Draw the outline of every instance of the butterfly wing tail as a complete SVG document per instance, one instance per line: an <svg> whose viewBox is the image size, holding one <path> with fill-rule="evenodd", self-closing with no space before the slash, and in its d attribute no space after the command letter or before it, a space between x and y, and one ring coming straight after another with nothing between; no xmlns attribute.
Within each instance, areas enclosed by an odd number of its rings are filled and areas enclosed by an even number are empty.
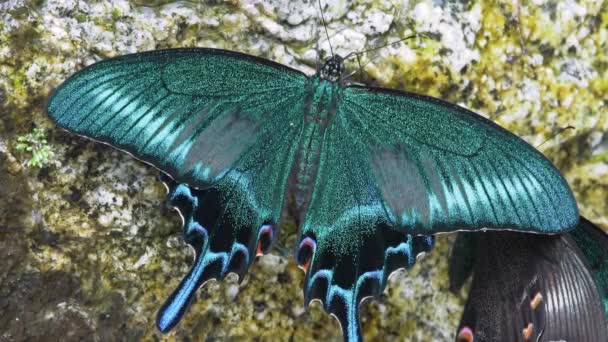
<svg viewBox="0 0 608 342"><path fill-rule="evenodd" d="M274 225L264 222L252 211L246 214L233 210L226 210L225 206L230 204L216 189L196 190L182 184L178 184L170 180L164 179L169 189L169 204L180 212L184 223L184 237L186 241L195 250L195 260L190 270L160 309L157 316L157 326L161 332L165 333L175 327L185 313L197 290L209 280L214 279L223 279L228 273L235 273L242 279L256 256L267 252L272 242L274 235ZM251 219L250 226L244 227L235 220L235 213L239 216L245 216Z"/></svg>
<svg viewBox="0 0 608 342"><path fill-rule="evenodd" d="M197 251L194 264L186 276L159 310L156 322L158 328L162 333L166 333L175 327L179 322L185 313L196 292L205 282L218 274L218 265L217 261L213 266L209 264L210 260L206 257L204 252Z"/></svg>

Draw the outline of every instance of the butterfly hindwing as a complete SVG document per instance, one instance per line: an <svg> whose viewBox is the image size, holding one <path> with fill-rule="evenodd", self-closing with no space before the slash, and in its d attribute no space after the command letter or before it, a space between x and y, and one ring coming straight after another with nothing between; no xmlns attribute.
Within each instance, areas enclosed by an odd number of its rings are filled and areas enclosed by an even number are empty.
<svg viewBox="0 0 608 342"><path fill-rule="evenodd" d="M543 235L506 232L486 232L484 233L467 233L475 236L476 248L472 285L456 336L456 341L499 341L503 340L516 341L603 341L608 338L606 319L592 271L584 255L569 234L553 235ZM603 254L604 260L608 254Z"/></svg>
<svg viewBox="0 0 608 342"><path fill-rule="evenodd" d="M452 292L456 292L460 290L472 273L475 262L477 244L477 240L480 235L475 232L461 232L458 233L450 251L450 255L448 267L449 281L449 287Z"/></svg>
<svg viewBox="0 0 608 342"><path fill-rule="evenodd" d="M305 96L302 85L308 80L304 74L276 63L230 51L207 49L174 49L148 52L124 56L97 63L74 75L55 92L49 102L48 109L50 117L66 129L127 151L171 176L168 182L170 204L180 211L184 219L184 238L194 247L196 258L190 271L159 312L157 323L160 330L166 332L179 322L196 290L208 279L223 278L229 271L243 275L257 254L266 252L276 233L275 229L281 215L285 192L297 145Z"/></svg>
<svg viewBox="0 0 608 342"><path fill-rule="evenodd" d="M570 235L586 258L593 274L600 292L604 305L607 323L608 323L608 234L588 220L581 216L581 221L576 229L569 233Z"/></svg>

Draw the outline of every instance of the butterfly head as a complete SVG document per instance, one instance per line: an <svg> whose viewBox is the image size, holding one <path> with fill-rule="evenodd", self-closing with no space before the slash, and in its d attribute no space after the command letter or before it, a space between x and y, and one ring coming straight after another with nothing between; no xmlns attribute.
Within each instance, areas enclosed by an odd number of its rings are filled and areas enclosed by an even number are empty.
<svg viewBox="0 0 608 342"><path fill-rule="evenodd" d="M324 80L327 80L331 82L336 82L340 80L341 76L345 69L344 64L344 60L341 56L337 55L333 55L325 59L325 61L323 65L320 69L318 73L320 78Z"/></svg>

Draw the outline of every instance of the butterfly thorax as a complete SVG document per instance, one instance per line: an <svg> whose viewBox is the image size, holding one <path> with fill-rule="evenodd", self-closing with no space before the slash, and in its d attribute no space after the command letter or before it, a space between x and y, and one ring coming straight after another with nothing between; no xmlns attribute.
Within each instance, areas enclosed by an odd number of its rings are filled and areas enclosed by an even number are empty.
<svg viewBox="0 0 608 342"><path fill-rule="evenodd" d="M340 80L341 76L345 69L344 60L341 56L337 55L333 55L333 56L326 58L324 65L319 69L317 74L320 79L325 80L332 82L336 82Z"/></svg>
<svg viewBox="0 0 608 342"><path fill-rule="evenodd" d="M334 116L341 91L341 86L337 83L324 79L319 76L315 76L310 79L307 88L307 96L304 107L304 123L298 146L298 150L296 162L294 169L294 185L296 204L301 210L305 207L309 200L316 176L319 163L319 157L321 153L323 138L326 128Z"/></svg>

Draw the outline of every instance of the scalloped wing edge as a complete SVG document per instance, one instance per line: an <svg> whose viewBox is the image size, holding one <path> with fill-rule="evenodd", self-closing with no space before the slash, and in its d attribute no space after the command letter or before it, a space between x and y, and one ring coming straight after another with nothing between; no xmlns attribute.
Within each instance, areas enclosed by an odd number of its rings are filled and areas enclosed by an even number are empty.
<svg viewBox="0 0 608 342"><path fill-rule="evenodd" d="M323 303L325 311L337 319L343 333L344 342L363 341L360 324L359 309L361 304L368 298L378 296L384 289L390 276L399 270L412 268L416 261L417 257L431 250L434 246L434 236L415 236L407 235L406 241L401 242L396 246L389 246L384 249L384 260L382 268L362 273L357 276L355 282L347 289L333 282L335 269L321 269L311 273L307 271L304 289L305 306L316 299ZM314 254L312 258L314 263Z"/></svg>

